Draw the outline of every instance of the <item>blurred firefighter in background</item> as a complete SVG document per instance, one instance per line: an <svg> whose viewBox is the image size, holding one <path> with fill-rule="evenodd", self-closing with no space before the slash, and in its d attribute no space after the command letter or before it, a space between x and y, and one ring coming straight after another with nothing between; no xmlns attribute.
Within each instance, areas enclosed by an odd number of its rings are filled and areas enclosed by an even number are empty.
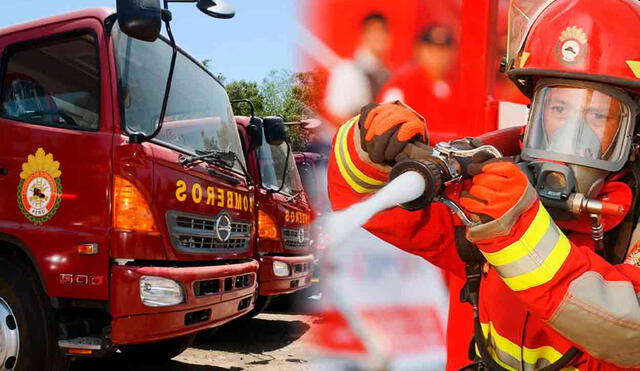
<svg viewBox="0 0 640 371"><path fill-rule="evenodd" d="M363 105L373 102L379 91L390 75L385 63L385 59L390 48L391 38L386 17L380 13L369 13L361 22L360 42L355 51L352 60L343 60L331 69L327 85L325 104L332 114L341 119L346 119L356 114Z"/></svg>
<svg viewBox="0 0 640 371"><path fill-rule="evenodd" d="M414 60L411 64L394 75L383 88L379 97L378 102L402 101L410 106L429 121L430 132L435 134L434 141L447 140L453 139L456 134L455 128L451 122L451 112L455 110L455 100L454 96L455 82L455 71L456 46L454 32L450 27L442 25L433 25L426 28L416 40L414 52Z"/></svg>
<svg viewBox="0 0 640 371"><path fill-rule="evenodd" d="M443 204L435 203L413 213L396 206L375 216L364 226L370 232L402 249L422 257L464 278L470 284L462 297L473 305L475 311L474 362L467 370L626 370L640 367L640 241L633 240L638 237L640 171L637 123L640 97L640 41L627 30L640 27L640 3L634 0L609 0L604 8L600 0L513 1L513 35L507 55L507 70L512 79L532 103L518 164L511 160L477 162L468 169L473 181L463 185L465 191L450 193L479 224L466 228L465 239L457 238L455 231L461 224ZM338 130L328 171L330 196L334 209L340 210L364 199L381 188L395 162L413 154L405 151L408 143L429 143L425 120L408 106L398 103L368 105ZM458 251L474 251L477 246L482 258L459 258ZM470 139L457 143L475 149L480 143ZM510 143L517 143L518 135L511 136Z"/></svg>

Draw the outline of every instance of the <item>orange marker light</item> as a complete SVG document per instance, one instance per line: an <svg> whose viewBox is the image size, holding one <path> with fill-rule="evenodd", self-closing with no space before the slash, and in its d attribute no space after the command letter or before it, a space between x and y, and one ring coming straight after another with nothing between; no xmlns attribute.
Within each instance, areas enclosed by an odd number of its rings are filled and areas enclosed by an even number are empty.
<svg viewBox="0 0 640 371"><path fill-rule="evenodd" d="M277 226L275 222L271 216L259 209L258 216L258 234L260 238L272 239L275 240L279 239L278 236L278 231Z"/></svg>
<svg viewBox="0 0 640 371"><path fill-rule="evenodd" d="M122 230L152 233L157 234L158 231L149 205L140 191L130 182L123 178L116 176L114 180L113 212L114 228Z"/></svg>
<svg viewBox="0 0 640 371"><path fill-rule="evenodd" d="M66 351L70 354L81 355L90 355L94 352L90 349L71 348L70 348Z"/></svg>
<svg viewBox="0 0 640 371"><path fill-rule="evenodd" d="M84 244L79 244L76 246L77 250L77 253L83 255L94 255L98 253L98 245L93 243L82 243Z"/></svg>

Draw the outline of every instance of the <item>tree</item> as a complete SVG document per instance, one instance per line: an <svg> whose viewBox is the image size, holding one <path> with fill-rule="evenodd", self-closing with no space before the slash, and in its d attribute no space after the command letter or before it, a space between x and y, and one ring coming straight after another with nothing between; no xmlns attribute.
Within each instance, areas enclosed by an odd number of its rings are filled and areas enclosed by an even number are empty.
<svg viewBox="0 0 640 371"><path fill-rule="evenodd" d="M301 72L293 74L294 82L292 88L293 100L302 104L297 108L303 117L305 118L315 117L315 112L319 112L320 108L321 95L324 90L321 80L320 74L317 72Z"/></svg>
<svg viewBox="0 0 640 371"><path fill-rule="evenodd" d="M261 117L277 115L282 116L286 122L293 122L312 117L317 106L318 95L320 91L316 74L310 72L294 73L284 70L273 70L260 83L244 80L234 81L226 84L226 89L230 99L248 99L254 104L256 116ZM304 151L308 144L305 132L299 125L287 125L287 137L293 151ZM234 104L234 111L235 115L250 115L249 106L245 104Z"/></svg>
<svg viewBox="0 0 640 371"><path fill-rule="evenodd" d="M302 152L306 150L308 146L308 139L306 134L302 127L298 125L287 125L286 130L287 141L288 141L291 147L291 152Z"/></svg>
<svg viewBox="0 0 640 371"><path fill-rule="evenodd" d="M260 88L264 100L265 110L271 114L280 114L288 121L299 121L307 118L314 117L314 113L317 109L320 91L319 86L319 80L317 74L310 72L293 73L284 70L282 71L273 71L264 79Z"/></svg>
<svg viewBox="0 0 640 371"><path fill-rule="evenodd" d="M267 77L264 78L260 87L260 91L263 98L265 114L268 115L281 115L287 120L296 120L296 118L290 116L295 116L295 112L288 112L286 109L291 96L291 90L292 82L291 73L285 70L276 71L274 70L269 73Z"/></svg>
<svg viewBox="0 0 640 371"><path fill-rule="evenodd" d="M255 108L255 115L260 117L264 116L264 111L263 98L257 83L243 80L239 80L230 83L226 85L226 89L229 96L230 100L239 99L247 99L251 101ZM235 104L233 108L236 115L250 116L250 109L248 105L240 103L242 104Z"/></svg>
<svg viewBox="0 0 640 371"><path fill-rule="evenodd" d="M295 101L295 97L293 93L294 81L293 75L287 71L282 70L280 71L271 71L267 77L263 80L261 89L265 102L265 111L272 115L281 115L285 121L298 121L302 118L300 110L300 105ZM304 134L299 126L293 126L289 125L287 128L287 139L292 148L292 151L297 151L304 150L306 143Z"/></svg>

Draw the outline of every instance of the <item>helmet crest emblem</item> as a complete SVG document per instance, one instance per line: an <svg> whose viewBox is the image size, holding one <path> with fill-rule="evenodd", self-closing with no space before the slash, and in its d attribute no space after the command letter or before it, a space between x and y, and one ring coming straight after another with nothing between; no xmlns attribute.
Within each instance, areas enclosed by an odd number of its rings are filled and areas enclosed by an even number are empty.
<svg viewBox="0 0 640 371"><path fill-rule="evenodd" d="M588 39L586 33L581 28L574 26L570 26L561 32L556 48L556 54L558 58L562 63L571 64L576 64L582 60L586 52Z"/></svg>

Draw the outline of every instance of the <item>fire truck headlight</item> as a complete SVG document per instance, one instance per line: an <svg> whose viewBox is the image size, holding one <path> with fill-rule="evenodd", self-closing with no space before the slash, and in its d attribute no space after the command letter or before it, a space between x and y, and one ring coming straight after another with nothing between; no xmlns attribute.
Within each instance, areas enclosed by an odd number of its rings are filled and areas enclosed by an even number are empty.
<svg viewBox="0 0 640 371"><path fill-rule="evenodd" d="M280 277L284 277L289 276L290 272L289 265L283 262L275 261L273 263L273 272L275 276Z"/></svg>
<svg viewBox="0 0 640 371"><path fill-rule="evenodd" d="M142 276L140 279L140 297L144 306L155 307L168 306L180 304L184 302L185 295L181 285L177 282L173 280L161 277L151 276Z"/></svg>

